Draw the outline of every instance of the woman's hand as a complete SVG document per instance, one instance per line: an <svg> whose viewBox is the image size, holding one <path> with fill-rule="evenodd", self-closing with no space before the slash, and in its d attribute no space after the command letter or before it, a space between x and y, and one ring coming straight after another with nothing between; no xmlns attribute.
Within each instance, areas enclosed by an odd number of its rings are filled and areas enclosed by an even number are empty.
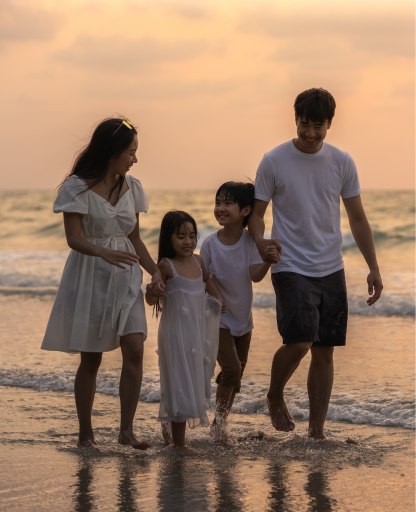
<svg viewBox="0 0 416 512"><path fill-rule="evenodd" d="M166 293L165 292L165 285L163 281L162 276L159 270L152 276L152 281L146 287L146 292L154 297L161 298L165 297Z"/></svg>
<svg viewBox="0 0 416 512"><path fill-rule="evenodd" d="M98 250L97 256L101 258L108 263L123 269L127 268L122 264L132 266L139 262L139 257L137 254L126 251L116 250L109 249L104 247L99 247Z"/></svg>

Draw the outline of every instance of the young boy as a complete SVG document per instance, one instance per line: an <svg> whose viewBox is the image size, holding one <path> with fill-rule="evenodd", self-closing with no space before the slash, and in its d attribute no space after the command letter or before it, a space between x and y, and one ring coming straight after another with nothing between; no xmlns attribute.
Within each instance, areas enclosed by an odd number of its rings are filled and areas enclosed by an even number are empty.
<svg viewBox="0 0 416 512"><path fill-rule="evenodd" d="M227 311L221 317L218 357L217 359L221 370L217 377L216 415L211 428L211 436L219 443L228 443L226 421L236 394L240 392L241 380L247 360L253 326L252 313L253 292L251 283L261 281L270 269L270 263L263 262L253 240L245 228L254 203L254 185L250 183L228 182L220 187L216 194L214 214L222 229L206 238L201 247L200 253L208 273L212 276L227 304ZM268 250L268 254L278 258L277 249L272 245Z"/></svg>

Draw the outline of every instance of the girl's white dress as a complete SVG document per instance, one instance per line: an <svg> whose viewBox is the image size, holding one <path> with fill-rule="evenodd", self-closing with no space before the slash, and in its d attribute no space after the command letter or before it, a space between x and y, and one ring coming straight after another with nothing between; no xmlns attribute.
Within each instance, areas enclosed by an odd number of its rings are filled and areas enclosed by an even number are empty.
<svg viewBox="0 0 416 512"><path fill-rule="evenodd" d="M206 409L210 401L211 391L211 378L214 372L218 349L221 304L217 300L206 295L202 274L197 279L190 279L179 275L171 261L166 259L169 263L174 277L166 281L166 296L163 300L161 317L158 336L158 344L161 396L158 422L182 422L187 421L190 428L194 428L200 425L209 425Z"/></svg>
<svg viewBox="0 0 416 512"><path fill-rule="evenodd" d="M120 346L120 337L132 333L147 333L143 293L141 289L142 273L139 263L124 269L109 264L98 257L88 256L72 250L67 260L41 348L66 352L104 352L114 350ZM53 209L55 213L66 212L76 212L81 214L82 222L82 237L94 244L117 250L136 252L128 236L137 224L136 213L148 211L148 198L139 180L131 176L125 176L129 189L113 207L107 200L90 190L79 194L87 186L83 180L74 175L66 180L57 197Z"/></svg>

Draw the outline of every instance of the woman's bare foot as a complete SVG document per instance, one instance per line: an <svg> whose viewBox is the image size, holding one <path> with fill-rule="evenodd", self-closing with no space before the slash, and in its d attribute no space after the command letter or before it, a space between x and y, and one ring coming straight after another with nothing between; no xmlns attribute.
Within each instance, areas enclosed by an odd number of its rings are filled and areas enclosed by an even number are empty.
<svg viewBox="0 0 416 512"><path fill-rule="evenodd" d="M202 456L204 452L200 452L187 446L170 446L168 449L176 454L183 456Z"/></svg>
<svg viewBox="0 0 416 512"><path fill-rule="evenodd" d="M98 450L102 449L100 447L94 439L86 439L84 440L78 439L77 446L77 448L81 449L92 450Z"/></svg>
<svg viewBox="0 0 416 512"><path fill-rule="evenodd" d="M169 428L167 424L165 423L161 423L161 426L162 436L164 440L165 444L165 446L168 446L173 444L173 441L171 433L169 432Z"/></svg>
<svg viewBox="0 0 416 512"><path fill-rule="evenodd" d="M268 397L267 402L272 424L275 429L279 431L289 432L295 430L295 424L293 418L289 412L286 405L285 400L281 400L271 401Z"/></svg>
<svg viewBox="0 0 416 512"><path fill-rule="evenodd" d="M226 423L224 419L221 425L215 422L211 425L210 430L210 435L214 440L216 443L221 444L229 444L229 436L226 427Z"/></svg>
<svg viewBox="0 0 416 512"><path fill-rule="evenodd" d="M151 444L149 442L143 441L142 442L138 441L133 432L129 431L119 432L118 443L120 443L118 444L131 446L133 448L141 450L146 450L149 448L151 448Z"/></svg>

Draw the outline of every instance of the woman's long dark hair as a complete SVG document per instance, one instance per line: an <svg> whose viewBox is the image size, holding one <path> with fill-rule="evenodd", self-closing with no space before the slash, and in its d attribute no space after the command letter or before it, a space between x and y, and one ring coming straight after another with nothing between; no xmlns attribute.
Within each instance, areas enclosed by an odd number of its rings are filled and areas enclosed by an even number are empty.
<svg viewBox="0 0 416 512"><path fill-rule="evenodd" d="M60 185L59 190L68 178L74 175L85 180L92 180L90 184L83 190L79 193L82 193L94 187L104 179L108 172L111 161L112 161L126 151L131 144L137 131L134 127L130 128L123 123L124 118L107 118L100 122L95 129L92 135L90 142L80 151L75 160L71 171ZM115 192L118 200L124 182L124 177L120 176L109 194L109 199Z"/></svg>
<svg viewBox="0 0 416 512"><path fill-rule="evenodd" d="M184 211L172 210L165 214L162 220L159 238L158 258L157 263L159 264L162 259L167 258L175 258L176 254L172 245L172 235L179 232L180 228L187 223L191 223L195 232L196 238L198 241L199 234L198 234L196 222L192 216ZM153 312L157 319L162 309L161 304L161 300L160 298L153 308Z"/></svg>
<svg viewBox="0 0 416 512"><path fill-rule="evenodd" d="M183 211L172 210L165 214L162 220L159 238L158 263L164 258L174 258L176 255L172 245L172 235L179 232L180 228L187 223L191 223L194 229L197 240L198 238L197 226L193 217L187 213Z"/></svg>

